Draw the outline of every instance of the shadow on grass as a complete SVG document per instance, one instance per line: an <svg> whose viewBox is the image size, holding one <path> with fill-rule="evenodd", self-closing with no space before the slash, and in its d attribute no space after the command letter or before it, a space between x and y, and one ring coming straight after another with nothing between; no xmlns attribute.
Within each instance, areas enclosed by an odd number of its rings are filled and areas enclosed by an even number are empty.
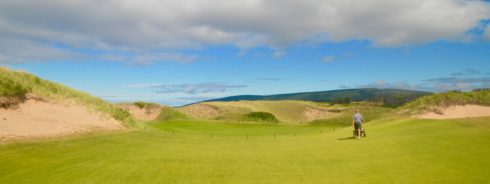
<svg viewBox="0 0 490 184"><path fill-rule="evenodd" d="M348 137L342 138L337 139L339 140L352 140L356 139L352 136Z"/></svg>

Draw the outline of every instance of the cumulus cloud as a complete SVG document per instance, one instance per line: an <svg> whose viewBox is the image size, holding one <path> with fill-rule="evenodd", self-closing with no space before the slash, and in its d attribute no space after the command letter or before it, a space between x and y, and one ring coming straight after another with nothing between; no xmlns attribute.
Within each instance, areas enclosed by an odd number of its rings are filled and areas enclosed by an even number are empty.
<svg viewBox="0 0 490 184"><path fill-rule="evenodd" d="M308 0L304 1L282 0L251 0L235 1L213 0L206 1L184 0L173 0L159 1L149 0L129 1L119 0L103 1L93 0L77 1L55 0L0 0L0 42L8 38L20 41L30 41L43 48L51 48L52 43L61 43L71 47L105 49L138 50L165 48L179 49L186 48L197 48L214 44L231 44L244 50L258 46L265 46L273 48L282 48L299 41L308 39L338 42L356 39L370 40L377 46L396 46L423 43L435 40L463 40L466 31L477 25L480 20L490 18L490 3L483 1L451 0L375 0L365 1L343 0ZM0 53L6 57L21 57L2 50ZM24 49L21 45L16 47L20 50ZM487 27L486 36L490 35ZM322 38L315 38L320 34Z"/></svg>
<svg viewBox="0 0 490 184"><path fill-rule="evenodd" d="M148 83L141 83L125 85L125 87L134 88L150 88L153 92L165 94L170 93L181 93L193 95L197 94L218 93L223 93L227 91L233 89L249 87L246 85L232 85L224 83L214 82L209 83L185 84L174 84Z"/></svg>

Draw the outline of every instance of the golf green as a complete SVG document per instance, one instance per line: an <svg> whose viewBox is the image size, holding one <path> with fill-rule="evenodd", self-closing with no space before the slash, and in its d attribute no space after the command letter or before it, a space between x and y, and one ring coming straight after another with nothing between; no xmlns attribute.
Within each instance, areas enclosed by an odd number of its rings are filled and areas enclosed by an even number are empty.
<svg viewBox="0 0 490 184"><path fill-rule="evenodd" d="M486 183L490 182L490 117L452 120L395 120L387 119L375 121L365 125L369 137L358 140L352 138L352 129L315 126L283 125L238 124L208 121L174 121L153 123L147 130L113 134L103 134L30 143L17 143L0 146L0 183L204 183Z"/></svg>

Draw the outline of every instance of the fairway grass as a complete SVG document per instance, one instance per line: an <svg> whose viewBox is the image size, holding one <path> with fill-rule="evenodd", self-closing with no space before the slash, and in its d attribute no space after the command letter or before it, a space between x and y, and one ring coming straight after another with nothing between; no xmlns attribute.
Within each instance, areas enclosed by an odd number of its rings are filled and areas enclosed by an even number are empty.
<svg viewBox="0 0 490 184"><path fill-rule="evenodd" d="M115 134L95 135L73 139L63 139L38 143L21 143L0 146L0 183L388 183L490 183L490 177L490 118L473 118L453 120L382 120L374 121L366 125L368 137L358 140L352 139L352 128L337 128L317 126L218 123L211 121L174 121L154 123L147 130Z"/></svg>

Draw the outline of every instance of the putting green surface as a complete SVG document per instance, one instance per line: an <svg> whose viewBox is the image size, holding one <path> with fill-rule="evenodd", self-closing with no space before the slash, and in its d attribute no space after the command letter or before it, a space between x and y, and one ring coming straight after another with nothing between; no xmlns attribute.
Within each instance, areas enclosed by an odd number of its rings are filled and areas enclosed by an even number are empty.
<svg viewBox="0 0 490 184"><path fill-rule="evenodd" d="M0 146L0 183L388 183L490 183L490 118L473 118L454 120L378 120L365 125L369 137L358 140L352 139L352 128L335 128L309 126L287 125L230 124L211 122L173 121L152 124L148 130L105 135L96 135L36 143L11 144Z"/></svg>

